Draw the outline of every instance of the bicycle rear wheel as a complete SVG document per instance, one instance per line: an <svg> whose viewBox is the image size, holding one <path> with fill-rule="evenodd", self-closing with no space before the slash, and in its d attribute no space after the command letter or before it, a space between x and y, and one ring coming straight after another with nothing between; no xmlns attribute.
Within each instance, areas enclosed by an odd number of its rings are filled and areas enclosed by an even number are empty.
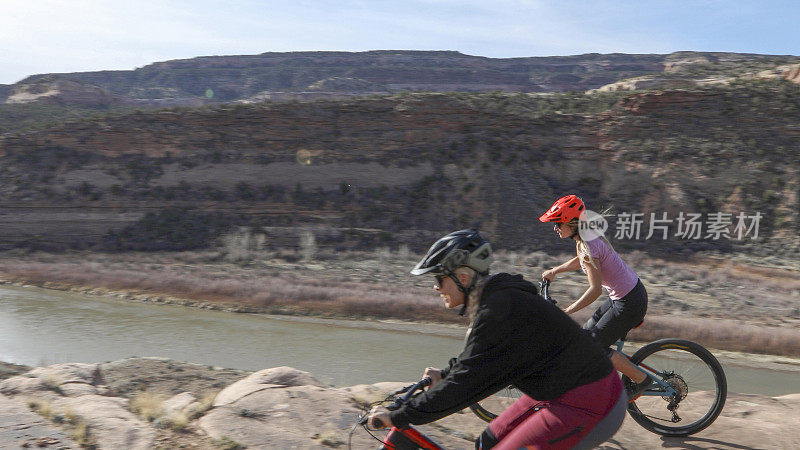
<svg viewBox="0 0 800 450"><path fill-rule="evenodd" d="M636 352L631 358L632 362L654 372L678 393L674 395L658 395L665 389L654 386L650 388L640 397L629 404L628 411L635 421L649 431L666 436L687 436L698 432L711 425L723 409L727 394L727 383L723 369L715 357L703 347L691 341L679 339L664 339L647 344Z"/></svg>
<svg viewBox="0 0 800 450"><path fill-rule="evenodd" d="M469 407L476 416L487 422L489 422L495 418L524 394L513 386L508 386L497 393L479 402L474 404Z"/></svg>

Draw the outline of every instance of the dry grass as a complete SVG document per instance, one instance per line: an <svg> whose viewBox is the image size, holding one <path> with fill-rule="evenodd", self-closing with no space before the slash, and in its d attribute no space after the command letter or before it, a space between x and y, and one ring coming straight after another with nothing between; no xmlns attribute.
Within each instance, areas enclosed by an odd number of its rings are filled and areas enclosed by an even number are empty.
<svg viewBox="0 0 800 450"><path fill-rule="evenodd" d="M192 413L190 420L201 416L211 409L214 401L219 391L215 390L216 391L209 391L202 395L202 396L198 402L198 406Z"/></svg>
<svg viewBox="0 0 800 450"><path fill-rule="evenodd" d="M148 422L152 422L164 415L163 396L145 391L137 394L131 398L129 405L130 410Z"/></svg>
<svg viewBox="0 0 800 450"><path fill-rule="evenodd" d="M191 421L190 415L185 412L181 411L177 411L161 417L157 419L158 426L173 429L171 430L180 431L185 430Z"/></svg>
<svg viewBox="0 0 800 450"><path fill-rule="evenodd" d="M199 407L190 412L184 411L176 411L168 412L164 406L164 396L150 391L143 391L133 395L128 406L130 410L143 419L160 428L168 428L177 431L182 431L186 429L193 419L197 418L211 408L216 392L210 392L203 396L199 403Z"/></svg>
<svg viewBox="0 0 800 450"><path fill-rule="evenodd" d="M48 389L54 392L61 394L62 392L60 387L63 381L57 377L53 375L48 375L44 380L44 386Z"/></svg>
<svg viewBox="0 0 800 450"><path fill-rule="evenodd" d="M431 295L421 296L419 290L410 290L405 286L375 288L374 284L344 281L333 283L326 279L294 276L290 273L280 274L269 272L260 274L237 271L210 273L203 271L194 273L183 266L150 265L133 269L118 268L95 262L77 262L55 263L20 261L0 261L0 270L9 279L47 286L58 284L63 286L96 287L119 291L128 291L171 296L193 300L248 307L265 312L305 314L346 317L362 316L404 318L425 317L429 320L453 321L449 315L440 310L431 310Z"/></svg>
<svg viewBox="0 0 800 450"><path fill-rule="evenodd" d="M48 420L52 420L56 413L52 406L50 402L45 400L31 398L27 400L27 405L30 409L34 411L43 417L47 418Z"/></svg>
<svg viewBox="0 0 800 450"><path fill-rule="evenodd" d="M218 440L212 440L213 445L218 448L224 450L242 450L247 448L246 446L238 442L227 436L224 436Z"/></svg>
<svg viewBox="0 0 800 450"><path fill-rule="evenodd" d="M85 422L78 422L70 427L69 432L69 436L82 448L93 450L97 448L97 445L91 433L90 428Z"/></svg>
<svg viewBox="0 0 800 450"><path fill-rule="evenodd" d="M51 287L72 288L96 288L215 304L235 310L337 317L369 317L453 323L463 323L463 319L441 307L441 303L430 288L432 282L425 277L410 277L408 271L419 257L404 250L379 249L370 253L317 255L314 261L289 262L277 259L248 259L235 264L225 261L223 252L101 254L89 253L59 255L37 254L0 257L0 273L6 279ZM651 340L663 337L682 337L716 348L800 357L800 335L797 330L800 319L800 270L743 263L732 258L708 258L682 262L657 259L634 252L622 256L644 280L651 297L645 326L631 333L630 339ZM526 253L498 252L494 270L523 274L533 280L545 269L569 259L570 254L548 255L542 252ZM586 288L585 277L579 273L561 278L553 292L564 307ZM595 307L590 307L575 319L582 320Z"/></svg>
<svg viewBox="0 0 800 450"><path fill-rule="evenodd" d="M719 319L697 318L681 316L647 316L643 326L632 331L628 336L633 341L645 342L663 338L678 337L694 341L707 347L727 350L787 356L800 356L800 330L794 329L758 326L727 319Z"/></svg>
<svg viewBox="0 0 800 450"><path fill-rule="evenodd" d="M340 437L341 432L337 430L327 430L311 436L314 441L321 446L332 447L336 448L346 443Z"/></svg>
<svg viewBox="0 0 800 450"><path fill-rule="evenodd" d="M43 417L51 421L65 425L69 436L82 448L89 449L94 449L98 447L91 433L89 425L82 421L72 410L68 409L60 412L55 409L49 401L35 398L28 398L27 403L28 407Z"/></svg>

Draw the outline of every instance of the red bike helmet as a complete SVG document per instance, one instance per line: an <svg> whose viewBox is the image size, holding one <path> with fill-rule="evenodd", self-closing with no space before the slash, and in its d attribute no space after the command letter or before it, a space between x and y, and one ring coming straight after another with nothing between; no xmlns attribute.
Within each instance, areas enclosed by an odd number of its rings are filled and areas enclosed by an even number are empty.
<svg viewBox="0 0 800 450"><path fill-rule="evenodd" d="M559 199L542 215L538 218L542 222L560 222L565 223L579 217L581 213L585 210L585 206L582 200L578 197L574 195L568 195Z"/></svg>

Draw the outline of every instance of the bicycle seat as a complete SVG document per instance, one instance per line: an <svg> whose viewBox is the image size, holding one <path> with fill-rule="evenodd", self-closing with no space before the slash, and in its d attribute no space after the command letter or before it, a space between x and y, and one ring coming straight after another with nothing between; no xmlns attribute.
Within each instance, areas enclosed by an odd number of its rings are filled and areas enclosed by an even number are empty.
<svg viewBox="0 0 800 450"><path fill-rule="evenodd" d="M627 334L627 333L626 333L617 340L623 342L626 340ZM643 319L639 324L632 328L633 329L637 328L643 325L644 321Z"/></svg>

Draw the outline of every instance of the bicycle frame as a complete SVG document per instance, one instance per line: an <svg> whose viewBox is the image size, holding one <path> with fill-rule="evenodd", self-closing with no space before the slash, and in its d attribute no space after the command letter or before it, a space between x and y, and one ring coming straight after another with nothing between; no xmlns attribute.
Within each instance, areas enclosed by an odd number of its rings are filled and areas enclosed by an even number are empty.
<svg viewBox="0 0 800 450"><path fill-rule="evenodd" d="M661 375L655 370L643 364L635 364L637 368L646 374L660 389L655 389L655 385L650 387L640 394L642 396L670 396L677 395L677 393L673 387L663 381ZM615 343L616 347L616 351L618 352L630 360L631 356L622 351L625 343L625 338L619 340Z"/></svg>
<svg viewBox="0 0 800 450"><path fill-rule="evenodd" d="M412 427L401 429L393 427L382 443L381 450L395 449L400 450L422 449L431 450L445 450L429 438Z"/></svg>

